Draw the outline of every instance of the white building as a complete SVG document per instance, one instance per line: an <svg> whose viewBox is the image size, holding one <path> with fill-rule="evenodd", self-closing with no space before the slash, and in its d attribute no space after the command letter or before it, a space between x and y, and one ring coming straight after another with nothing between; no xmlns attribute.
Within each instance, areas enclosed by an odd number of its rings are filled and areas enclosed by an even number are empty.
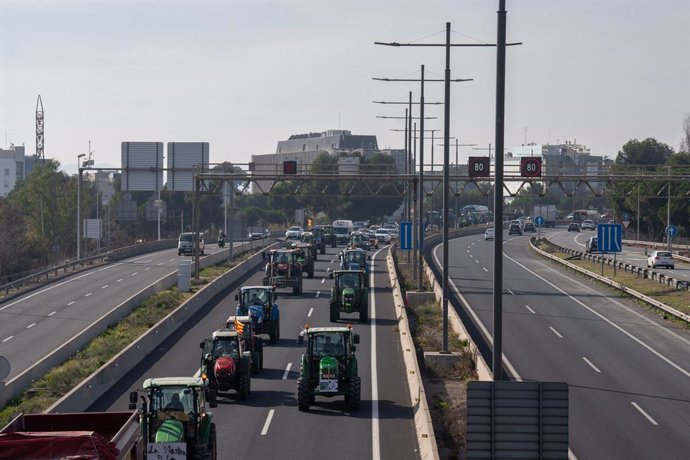
<svg viewBox="0 0 690 460"><path fill-rule="evenodd" d="M25 161L25 146L15 146L11 144L8 150L0 149L0 197L6 197L15 187L17 181L25 179L26 172Z"/></svg>

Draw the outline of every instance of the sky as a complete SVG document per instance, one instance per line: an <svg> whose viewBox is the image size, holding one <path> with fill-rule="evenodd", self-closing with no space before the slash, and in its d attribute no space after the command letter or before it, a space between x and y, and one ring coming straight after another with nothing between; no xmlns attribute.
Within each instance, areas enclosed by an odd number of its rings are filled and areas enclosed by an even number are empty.
<svg viewBox="0 0 690 460"><path fill-rule="evenodd" d="M66 171L76 171L77 154L88 152L90 140L96 167L119 167L121 141L210 142L210 163L231 162L245 165L253 154L275 153L277 142L295 134L346 128L354 134L376 135L380 148L403 148L403 120L378 117L404 117L405 105L376 104L371 101L395 101L420 100L420 82L374 82L373 77L420 79L420 65L425 65L426 79L443 79L446 55L442 47L387 47L373 42L444 43L446 22L450 22L452 43L496 43L497 0L0 0L0 146L26 144L26 155L35 154L35 113L38 94L44 103L45 157L58 160ZM507 0L507 40L523 44L507 48L505 146L573 142L586 145L593 155L614 157L627 140L652 137L679 150L684 115L690 112L690 0ZM477 144L459 147L459 162L488 153L477 149L495 145L496 50L492 47L456 47L451 50L451 77L474 80L451 84L450 127L451 144ZM426 105L426 128L435 130L434 163L442 164L443 106ZM426 82L425 101L443 102L443 83ZM430 164L431 142L427 133L425 163Z"/></svg>

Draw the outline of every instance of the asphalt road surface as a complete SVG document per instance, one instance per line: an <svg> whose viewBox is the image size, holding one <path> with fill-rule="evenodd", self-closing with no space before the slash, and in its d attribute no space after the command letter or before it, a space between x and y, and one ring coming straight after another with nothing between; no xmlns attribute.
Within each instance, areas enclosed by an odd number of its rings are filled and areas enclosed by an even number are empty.
<svg viewBox="0 0 690 460"><path fill-rule="evenodd" d="M337 268L337 249L328 248L326 255L318 255L313 279L305 278L302 296L294 296L289 289L278 289L281 318L281 338L278 344L272 345L265 341L264 368L260 374L252 377L252 391L248 401L239 401L232 392L222 394L213 413L218 432L218 458L262 458L281 459L310 458L349 459L358 458L413 459L419 457L411 407L396 325L397 324L385 262L384 251L372 251L372 274L370 288L370 321L359 325L356 315L344 315L339 324L346 325L350 321L362 340L357 349L359 371L362 381L362 402L360 411L348 412L342 398L318 398L308 413L297 410L296 389L301 355L306 347L297 343L297 337L304 324L315 326L330 325L328 310L332 280L328 279L327 270ZM89 410L127 410L128 394L150 377L194 375L199 368L201 357L199 342L223 324L235 310L234 290L200 313L195 323L187 325L159 349L154 351L123 380L114 384L112 390ZM243 285L261 284L262 270L248 273Z"/></svg>
<svg viewBox="0 0 690 460"><path fill-rule="evenodd" d="M528 236L509 236L504 232L503 297L503 342L504 364L514 379L541 381L566 381L570 387L570 447L572 457L582 459L615 459L689 458L690 446L690 334L687 329L662 320L635 304L570 272L566 272L534 256L528 248ZM461 292L462 302L491 341L493 334L493 241L485 241L483 235L452 239L449 252L452 256L449 272L452 290ZM435 258L441 263L442 251L437 247Z"/></svg>

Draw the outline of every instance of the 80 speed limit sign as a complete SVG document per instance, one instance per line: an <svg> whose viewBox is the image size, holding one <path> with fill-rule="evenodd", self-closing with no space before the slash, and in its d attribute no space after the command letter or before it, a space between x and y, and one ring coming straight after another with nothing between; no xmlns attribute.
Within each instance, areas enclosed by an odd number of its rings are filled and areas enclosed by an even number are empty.
<svg viewBox="0 0 690 460"><path fill-rule="evenodd" d="M522 177L541 177L541 171L542 161L541 157L522 157L520 164L520 173Z"/></svg>
<svg viewBox="0 0 690 460"><path fill-rule="evenodd" d="M468 164L468 172L470 177L489 177L490 168L489 157L469 157Z"/></svg>

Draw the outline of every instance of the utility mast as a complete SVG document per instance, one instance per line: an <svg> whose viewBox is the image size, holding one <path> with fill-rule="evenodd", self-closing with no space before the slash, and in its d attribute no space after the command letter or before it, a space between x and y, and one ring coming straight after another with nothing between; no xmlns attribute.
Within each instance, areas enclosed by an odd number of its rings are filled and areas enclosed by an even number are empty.
<svg viewBox="0 0 690 460"><path fill-rule="evenodd" d="M44 112L40 94L39 93L36 108L36 151L35 156L36 160L44 160Z"/></svg>

